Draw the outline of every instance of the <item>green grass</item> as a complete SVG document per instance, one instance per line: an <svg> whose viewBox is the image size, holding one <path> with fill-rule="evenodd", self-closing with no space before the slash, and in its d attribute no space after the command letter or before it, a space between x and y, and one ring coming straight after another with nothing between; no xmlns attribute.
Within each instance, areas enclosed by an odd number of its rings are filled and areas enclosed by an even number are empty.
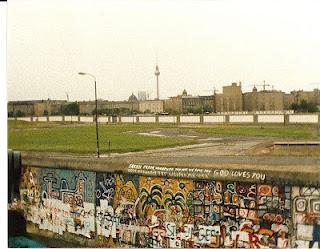
<svg viewBox="0 0 320 249"><path fill-rule="evenodd" d="M69 125L64 124L59 126L55 125L51 127L45 126L45 123L31 123L20 121L9 121L8 126L9 130L8 135L8 148L16 150L61 152L78 153L95 153L96 144L95 124L78 126L77 124ZM152 126L127 124L122 125L99 125L99 133L100 149L101 153L108 153L108 142L111 141L111 152L118 152L141 151L147 149L151 149L184 145L198 143L192 139L145 136L136 133L145 131L157 125ZM167 124L161 127L168 127ZM35 124L33 127L31 124Z"/></svg>
<svg viewBox="0 0 320 249"><path fill-rule="evenodd" d="M273 125L269 124L265 125L240 125L230 124L228 125L218 125L207 127L209 126L192 128L194 130L200 133L203 133L214 136L216 135L223 136L235 136L258 137L273 137L277 138L300 139L316 139L320 137L317 134L317 127L313 125L290 125L286 126L280 125Z"/></svg>
<svg viewBox="0 0 320 249"><path fill-rule="evenodd" d="M179 137L159 137L138 135L139 132L145 132L157 129L179 129L181 133L186 134L190 131L201 133L210 136L233 136L256 137L271 137L285 139L319 139L316 125L290 125L286 126L280 125L238 125L233 124L217 125L191 125L161 124L118 124L112 125L100 124L99 128L100 132L100 147L101 153L108 153L108 142L111 141L111 152L119 152L140 151L148 149L152 149L185 145L198 143L197 140ZM95 153L96 145L95 124L81 124L36 122L14 121L8 121L8 147L15 150L61 152L88 154Z"/></svg>

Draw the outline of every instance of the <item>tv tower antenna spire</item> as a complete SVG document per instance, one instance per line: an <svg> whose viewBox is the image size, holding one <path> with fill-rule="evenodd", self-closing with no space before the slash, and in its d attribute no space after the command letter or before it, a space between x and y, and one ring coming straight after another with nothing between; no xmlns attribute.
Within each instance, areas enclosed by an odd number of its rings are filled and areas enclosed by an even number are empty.
<svg viewBox="0 0 320 249"><path fill-rule="evenodd" d="M159 77L160 73L158 65L158 51L156 54L156 66L155 73L154 73L156 77L157 83L157 98L155 99L159 100Z"/></svg>

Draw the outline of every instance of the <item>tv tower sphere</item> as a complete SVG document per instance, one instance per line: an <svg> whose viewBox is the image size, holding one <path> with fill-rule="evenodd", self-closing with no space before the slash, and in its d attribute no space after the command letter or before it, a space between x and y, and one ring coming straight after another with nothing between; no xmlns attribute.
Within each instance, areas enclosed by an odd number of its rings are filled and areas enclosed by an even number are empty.
<svg viewBox="0 0 320 249"><path fill-rule="evenodd" d="M158 76L160 75L160 73L158 65L156 65L155 75Z"/></svg>

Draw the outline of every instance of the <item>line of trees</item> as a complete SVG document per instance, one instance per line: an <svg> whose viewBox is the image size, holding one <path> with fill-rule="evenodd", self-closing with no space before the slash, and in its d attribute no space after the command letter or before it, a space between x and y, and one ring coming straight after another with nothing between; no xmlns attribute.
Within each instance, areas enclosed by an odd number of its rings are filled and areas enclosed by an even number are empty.
<svg viewBox="0 0 320 249"><path fill-rule="evenodd" d="M79 115L80 111L79 104L76 102L72 102L72 103L65 105L61 106L61 114L64 115Z"/></svg>
<svg viewBox="0 0 320 249"><path fill-rule="evenodd" d="M291 109L292 109L296 112L319 112L319 110L316 104L312 102L309 102L305 100L301 100L300 104L294 103L291 105Z"/></svg>
<svg viewBox="0 0 320 249"><path fill-rule="evenodd" d="M98 114L101 115L111 116L124 115L130 115L137 114L137 112L132 110L128 108L115 108L111 109L105 108L107 109L99 109L99 110ZM96 114L96 109L94 109L91 114L94 115Z"/></svg>

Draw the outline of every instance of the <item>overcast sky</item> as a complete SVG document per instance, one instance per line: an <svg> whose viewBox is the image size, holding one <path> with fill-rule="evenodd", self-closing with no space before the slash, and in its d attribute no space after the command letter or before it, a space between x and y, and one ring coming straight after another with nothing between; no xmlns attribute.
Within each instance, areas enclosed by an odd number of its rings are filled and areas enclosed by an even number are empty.
<svg viewBox="0 0 320 249"><path fill-rule="evenodd" d="M151 98L156 98L156 80L154 75L157 53L160 72L160 97L164 98L180 94L184 88L191 94L208 95L213 87L221 91L223 85L241 81L244 92L251 90L254 84L262 84L264 80L276 89L288 92L294 89L312 90L320 85L320 34L319 30L320 18L320 0L268 0L264 1L254 0L176 0L162 1L148 0L57 0L9 0L8 4L7 21L7 66L8 100L47 99L66 99L67 91L71 100L94 100L94 84L90 77L77 75L79 71L89 72L97 77L98 97L110 100L125 100L131 94L143 90L149 92Z"/></svg>

